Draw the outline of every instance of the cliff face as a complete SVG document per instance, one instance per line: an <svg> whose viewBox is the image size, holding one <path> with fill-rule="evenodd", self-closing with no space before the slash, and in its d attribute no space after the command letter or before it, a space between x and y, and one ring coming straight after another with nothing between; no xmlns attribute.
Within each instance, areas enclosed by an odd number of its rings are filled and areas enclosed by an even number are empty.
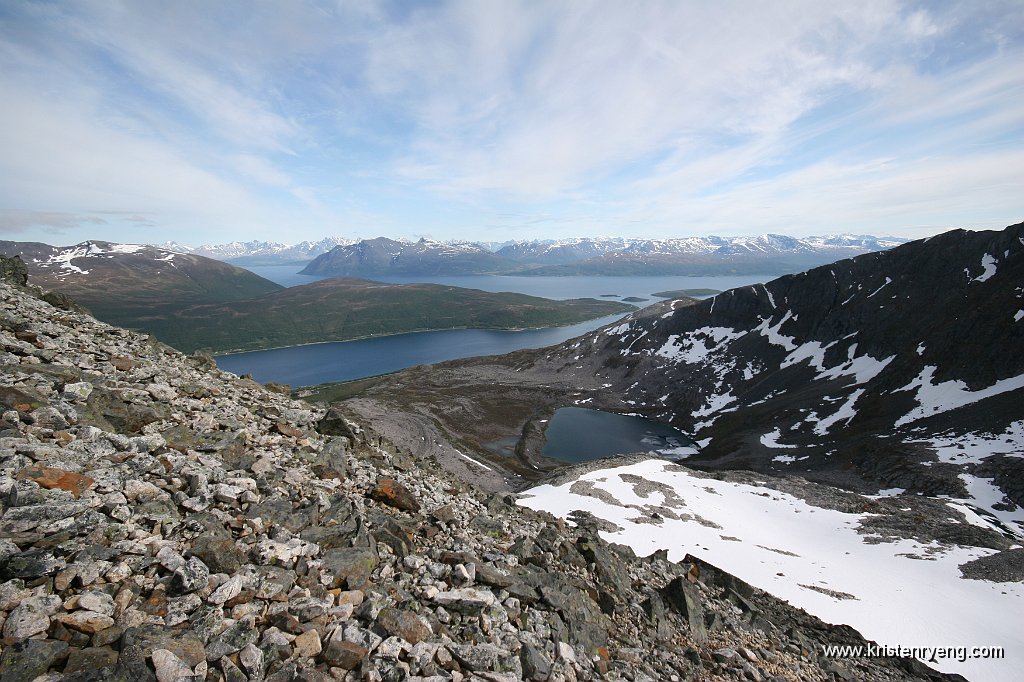
<svg viewBox="0 0 1024 682"><path fill-rule="evenodd" d="M2 680L208 680L437 680L736 679L945 679L913 661L894 659L819 660L821 643L861 643L850 628L828 626L696 560L675 565L659 554L643 560L600 539L601 523L579 514L575 529L545 513L517 508L512 497L489 496L395 450L369 428L217 369L207 356L187 356L148 338L57 307L0 282L0 616Z"/></svg>

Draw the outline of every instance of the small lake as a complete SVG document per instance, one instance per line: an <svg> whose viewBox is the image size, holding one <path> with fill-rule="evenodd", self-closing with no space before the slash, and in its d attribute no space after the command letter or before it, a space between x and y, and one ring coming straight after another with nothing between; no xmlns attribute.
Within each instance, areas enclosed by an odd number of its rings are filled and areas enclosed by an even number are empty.
<svg viewBox="0 0 1024 682"><path fill-rule="evenodd" d="M642 452L651 452L671 460L680 460L697 452L697 445L688 435L670 426L641 417L575 407L565 407L557 409L545 430L546 442L541 454L555 459L575 463L589 461L609 456Z"/></svg>
<svg viewBox="0 0 1024 682"><path fill-rule="evenodd" d="M216 356L218 368L237 374L250 373L256 381L287 383L294 387L346 381L392 372L420 364L429 364L461 358L502 354L526 348L537 348L554 345L620 319L621 315L613 315L570 326L518 331L467 329L418 332L350 341L313 344Z"/></svg>

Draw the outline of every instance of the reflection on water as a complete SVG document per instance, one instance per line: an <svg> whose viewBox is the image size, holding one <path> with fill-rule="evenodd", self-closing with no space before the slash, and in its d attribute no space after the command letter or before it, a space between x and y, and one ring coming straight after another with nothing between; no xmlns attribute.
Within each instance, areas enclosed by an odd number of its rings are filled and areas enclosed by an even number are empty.
<svg viewBox="0 0 1024 682"><path fill-rule="evenodd" d="M679 460L697 452L696 443L684 433L670 426L641 417L574 407L565 407L557 410L550 421L545 433L547 441L542 453L546 456L569 462L583 462L613 455L646 452L655 453L668 459Z"/></svg>

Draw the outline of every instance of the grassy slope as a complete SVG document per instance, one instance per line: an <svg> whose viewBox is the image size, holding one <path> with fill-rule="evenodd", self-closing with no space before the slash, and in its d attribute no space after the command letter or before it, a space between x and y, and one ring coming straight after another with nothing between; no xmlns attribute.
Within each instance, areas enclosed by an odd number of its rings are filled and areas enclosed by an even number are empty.
<svg viewBox="0 0 1024 682"><path fill-rule="evenodd" d="M196 305L181 309L152 309L128 325L155 333L160 340L185 351L202 348L214 351L247 350L325 341L336 341L430 329L475 328L510 329L568 325L603 316L633 310L631 306L615 302L582 299L557 301L511 293L494 293L434 284L393 285L352 279L332 279L283 290L256 298L232 302Z"/></svg>

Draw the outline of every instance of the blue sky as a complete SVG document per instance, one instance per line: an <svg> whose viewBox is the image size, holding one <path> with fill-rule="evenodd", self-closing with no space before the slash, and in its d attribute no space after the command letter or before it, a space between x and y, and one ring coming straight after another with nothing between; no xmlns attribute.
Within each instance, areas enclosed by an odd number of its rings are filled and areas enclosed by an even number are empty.
<svg viewBox="0 0 1024 682"><path fill-rule="evenodd" d="M800 236L846 232L922 237L954 227L991 230L1024 219L1024 2L943 2L671 2L468 0L464 2L208 2L35 2L0 0L0 238L65 244L89 239L196 244L252 239L289 242L328 236L502 240L597 235L644 237L778 233Z"/></svg>

